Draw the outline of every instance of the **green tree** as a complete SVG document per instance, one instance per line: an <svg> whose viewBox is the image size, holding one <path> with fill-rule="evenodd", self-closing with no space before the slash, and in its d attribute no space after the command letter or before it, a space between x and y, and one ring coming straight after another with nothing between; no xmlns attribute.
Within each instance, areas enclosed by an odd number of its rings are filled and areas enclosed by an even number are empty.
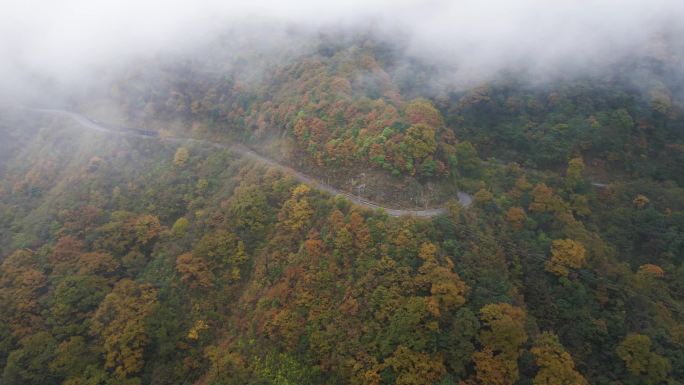
<svg viewBox="0 0 684 385"><path fill-rule="evenodd" d="M456 168L460 175L468 177L477 177L481 174L482 168L482 163L474 146L469 141L462 141L455 146Z"/></svg>
<svg viewBox="0 0 684 385"><path fill-rule="evenodd" d="M85 383L82 377L85 372L89 371L88 367L99 366L98 357L92 350L83 336L73 336L59 344L56 349L54 359L50 362L49 367L50 371L65 379L65 384L74 384Z"/></svg>
<svg viewBox="0 0 684 385"><path fill-rule="evenodd" d="M583 161L581 157L577 157L570 160L567 167L565 183L569 189L574 189L581 183L583 179L582 174L585 166Z"/></svg>
<svg viewBox="0 0 684 385"><path fill-rule="evenodd" d="M48 366L55 356L55 352L57 345L56 340L48 333L43 331L24 338L20 342L21 347L9 354L3 373L3 384L30 385L42 385L59 384L59 379L48 368Z"/></svg>
<svg viewBox="0 0 684 385"><path fill-rule="evenodd" d="M252 240L258 239L264 235L267 227L272 220L273 212L272 208L268 205L268 200L263 188L255 185L250 185L243 182L235 191L232 196L228 210L237 232L243 239Z"/></svg>
<svg viewBox="0 0 684 385"><path fill-rule="evenodd" d="M435 133L435 129L425 124L417 124L411 126L406 132L404 142L410 156L417 160L421 160L434 153L437 147Z"/></svg>
<svg viewBox="0 0 684 385"><path fill-rule="evenodd" d="M462 307L456 313L454 317L453 322L446 334L445 361L446 365L450 368L452 373L461 378L465 376L467 367L472 360L471 356L475 350L474 339L480 326L478 318L471 310L466 307Z"/></svg>
<svg viewBox="0 0 684 385"><path fill-rule="evenodd" d="M619 345L616 350L617 355L623 360L628 371L632 375L640 379L644 384L651 385L659 384L666 379L671 369L671 363L665 358L652 351L652 344L651 340L648 336L640 334L633 333L627 335Z"/></svg>
<svg viewBox="0 0 684 385"><path fill-rule="evenodd" d="M89 319L109 290L108 280L102 277L91 275L72 275L64 278L58 283L52 296L48 322L53 327L52 332L58 337L68 335L81 334L87 332L87 325Z"/></svg>
<svg viewBox="0 0 684 385"><path fill-rule="evenodd" d="M175 236L179 237L183 237L187 232L187 230L189 226L189 221L184 217L182 217L177 219L171 229L172 234Z"/></svg>

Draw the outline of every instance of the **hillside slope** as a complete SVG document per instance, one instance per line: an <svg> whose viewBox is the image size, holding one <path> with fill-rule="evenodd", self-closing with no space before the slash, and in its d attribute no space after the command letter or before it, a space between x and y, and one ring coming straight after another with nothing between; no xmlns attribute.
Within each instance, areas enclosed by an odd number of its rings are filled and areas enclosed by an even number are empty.
<svg viewBox="0 0 684 385"><path fill-rule="evenodd" d="M684 191L675 181L616 177L607 187L595 187L585 176L588 167L576 156L561 172L525 170L513 163L483 162L472 207L449 204L444 214L431 219L395 217L359 207L299 183L295 178L225 148L149 140L84 130L76 122L58 117L3 111L0 131L9 153L2 153L0 193L0 319L2 382L10 384L376 384L535 383L549 377L572 383L679 383L684 375L682 350Z"/></svg>

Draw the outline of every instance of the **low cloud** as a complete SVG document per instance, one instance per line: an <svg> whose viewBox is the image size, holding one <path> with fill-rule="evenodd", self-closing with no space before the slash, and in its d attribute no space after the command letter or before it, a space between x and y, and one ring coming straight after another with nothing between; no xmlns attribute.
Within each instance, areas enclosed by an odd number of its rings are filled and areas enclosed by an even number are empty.
<svg viewBox="0 0 684 385"><path fill-rule="evenodd" d="M277 46L299 43L294 40L325 30L352 32L356 30L373 31L382 39L401 39L407 54L446 69L455 83L492 76L502 70L522 70L533 76L551 76L594 70L630 55L666 56L681 49L684 18L684 2L676 0L491 0L430 1L396 0L296 1L270 1L168 0L164 1L114 0L91 1L71 0L42 1L34 0L8 0L0 17L0 74L5 92L48 83L67 86L98 78L98 71L126 63L133 58L163 52L180 52L224 34L238 42L247 37L250 45ZM288 28L295 28L304 34L287 35Z"/></svg>

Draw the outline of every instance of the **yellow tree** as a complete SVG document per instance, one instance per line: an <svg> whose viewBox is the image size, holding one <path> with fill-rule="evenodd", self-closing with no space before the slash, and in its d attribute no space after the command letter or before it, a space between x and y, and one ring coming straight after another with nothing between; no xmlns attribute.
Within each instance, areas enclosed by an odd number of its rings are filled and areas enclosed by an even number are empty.
<svg viewBox="0 0 684 385"><path fill-rule="evenodd" d="M152 313L157 300L157 292L150 284L140 284L128 279L122 279L103 300L94 314L91 328L93 333L101 338L106 360L105 367L113 369L116 376L122 380L136 374L142 369L144 364L143 357L144 350L149 340L145 325L146 320Z"/></svg>
<svg viewBox="0 0 684 385"><path fill-rule="evenodd" d="M481 208L485 208L494 202L494 195L489 191L485 189L480 189L474 194L473 199L474 205Z"/></svg>
<svg viewBox="0 0 684 385"><path fill-rule="evenodd" d="M544 332L537 338L531 351L535 358L536 365L540 368L534 379L534 385L587 385L586 379L575 369L573 360L569 353L566 351L555 334L548 332Z"/></svg>
<svg viewBox="0 0 684 385"><path fill-rule="evenodd" d="M420 352L416 352L404 346L400 345L389 358L385 360L383 367L391 367L397 375L395 385L431 385L436 383L446 372L441 358L437 356L431 356L426 353Z"/></svg>
<svg viewBox="0 0 684 385"><path fill-rule="evenodd" d="M645 207L650 203L650 199L644 195L640 194L634 198L633 203L637 208L641 209Z"/></svg>
<svg viewBox="0 0 684 385"><path fill-rule="evenodd" d="M473 353L473 359L476 371L476 383L480 385L511 385L515 383L519 377L517 363L513 360L501 354L495 354L490 348L486 348L482 351Z"/></svg>
<svg viewBox="0 0 684 385"><path fill-rule="evenodd" d="M248 256L245 249L244 242L238 239L236 251L230 256L229 260L232 266L230 272L230 279L233 281L239 281L241 278L240 268L248 261Z"/></svg>
<svg viewBox="0 0 684 385"><path fill-rule="evenodd" d="M479 334L479 340L483 347L482 351L473 353L476 370L476 378L479 384L506 385L515 383L519 376L517 362L520 352L520 348L527 340L527 334L524 327L526 316L524 310L506 303L486 304L480 311L480 319L484 322Z"/></svg>
<svg viewBox="0 0 684 385"><path fill-rule="evenodd" d="M307 185L301 184L294 188L291 194L291 198L284 203L278 216L279 220L286 229L295 233L300 233L306 228L314 212L309 203L308 196L310 189Z"/></svg>
<svg viewBox="0 0 684 385"><path fill-rule="evenodd" d="M179 217L181 218L177 219L171 229L171 233L175 236L177 237L181 237L185 235L190 224L188 220L184 217Z"/></svg>
<svg viewBox="0 0 684 385"><path fill-rule="evenodd" d="M153 215L143 214L134 218L129 224L136 237L137 244L142 247L146 246L160 235L162 231L162 227L160 223L159 218Z"/></svg>
<svg viewBox="0 0 684 385"><path fill-rule="evenodd" d="M566 172L566 186L571 189L576 187L582 180L582 173L584 169L584 163L581 157L577 157L570 160Z"/></svg>
<svg viewBox="0 0 684 385"><path fill-rule="evenodd" d="M176 166L181 167L185 165L189 158L189 153L186 147L179 147L175 153L173 162Z"/></svg>
<svg viewBox="0 0 684 385"><path fill-rule="evenodd" d="M584 265L586 258L586 250L582 244L576 241L568 239L553 240L551 251L551 257L545 264L545 269L550 272L558 276L568 277L570 269L578 269Z"/></svg>
<svg viewBox="0 0 684 385"><path fill-rule="evenodd" d="M453 269L453 262L448 257L446 266L439 265L436 258L438 250L437 246L428 242L421 245L419 256L423 261L422 265L419 269L420 274L416 281L420 284L425 285L429 288L431 296L429 302L432 306L428 309L435 315L439 317L440 311L447 311L461 306L466 303L465 295L468 291L468 287L465 283Z"/></svg>
<svg viewBox="0 0 684 385"><path fill-rule="evenodd" d="M664 277L664 273L663 269L659 266L654 264L645 264L640 266L637 272L637 276L647 277L660 278Z"/></svg>
<svg viewBox="0 0 684 385"><path fill-rule="evenodd" d="M524 326L526 316L524 310L518 307L505 303L486 304L480 311L480 318L485 326L481 331L479 337L480 342L486 347L492 348L495 351L501 352L512 357L517 357L520 346L527 341L527 335Z"/></svg>

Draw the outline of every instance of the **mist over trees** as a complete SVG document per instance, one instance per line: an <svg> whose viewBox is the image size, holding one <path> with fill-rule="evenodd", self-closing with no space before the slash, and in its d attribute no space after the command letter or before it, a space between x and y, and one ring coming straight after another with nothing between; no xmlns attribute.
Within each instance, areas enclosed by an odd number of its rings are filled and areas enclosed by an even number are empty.
<svg viewBox="0 0 684 385"><path fill-rule="evenodd" d="M680 37L682 5L675 1L511 2L290 2L201 2L83 4L66 0L52 5L12 4L0 18L0 74L4 83L0 116L0 384L38 385L183 384L525 385L532 384L671 385L684 384L684 70Z"/></svg>

